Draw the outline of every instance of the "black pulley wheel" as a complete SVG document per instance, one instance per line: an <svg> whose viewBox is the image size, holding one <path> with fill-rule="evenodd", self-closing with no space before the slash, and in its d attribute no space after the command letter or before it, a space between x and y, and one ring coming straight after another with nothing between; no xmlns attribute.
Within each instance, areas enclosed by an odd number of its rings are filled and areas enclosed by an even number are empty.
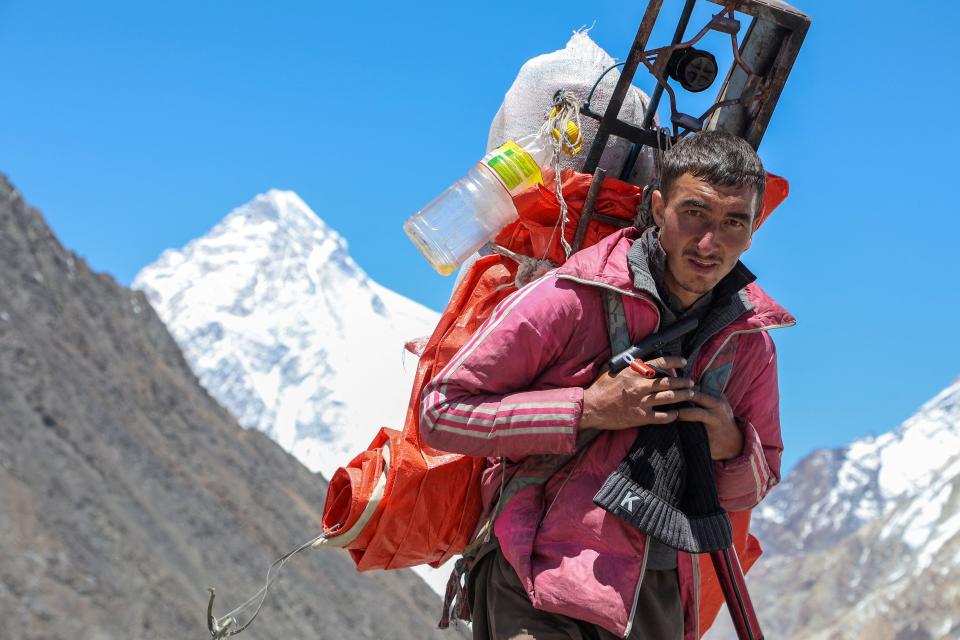
<svg viewBox="0 0 960 640"><path fill-rule="evenodd" d="M711 86L718 76L718 67L715 57L707 51L699 50L691 47L674 51L667 66L667 74L679 83L686 90L690 92L702 92Z"/></svg>

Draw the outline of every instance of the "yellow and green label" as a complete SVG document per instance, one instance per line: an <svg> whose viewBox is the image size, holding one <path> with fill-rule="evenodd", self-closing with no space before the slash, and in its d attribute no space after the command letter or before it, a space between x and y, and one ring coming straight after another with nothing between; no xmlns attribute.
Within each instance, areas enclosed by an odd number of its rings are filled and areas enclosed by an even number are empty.
<svg viewBox="0 0 960 640"><path fill-rule="evenodd" d="M543 182L540 168L530 154L513 141L508 141L489 154L483 161L489 168L497 174L509 191L513 192L518 186L524 189Z"/></svg>

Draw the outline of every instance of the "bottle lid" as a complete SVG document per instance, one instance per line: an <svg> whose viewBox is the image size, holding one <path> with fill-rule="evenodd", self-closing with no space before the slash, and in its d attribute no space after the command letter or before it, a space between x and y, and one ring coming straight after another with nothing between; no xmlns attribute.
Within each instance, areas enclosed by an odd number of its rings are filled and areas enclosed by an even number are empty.
<svg viewBox="0 0 960 640"><path fill-rule="evenodd" d="M577 125L572 121L568 120L566 127L566 135L562 135L556 127L552 128L552 133L555 139L561 143L561 149L569 156L573 156L581 152L583 144L583 138Z"/></svg>

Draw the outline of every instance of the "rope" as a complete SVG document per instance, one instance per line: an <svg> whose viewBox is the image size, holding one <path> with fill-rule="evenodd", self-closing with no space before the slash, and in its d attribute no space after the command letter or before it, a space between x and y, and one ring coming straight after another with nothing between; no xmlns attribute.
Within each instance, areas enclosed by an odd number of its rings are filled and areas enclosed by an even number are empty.
<svg viewBox="0 0 960 640"><path fill-rule="evenodd" d="M563 231L568 221L568 208L563 196L560 164L561 152L571 156L581 152L583 141L580 114L581 103L578 97L570 91L560 89L555 96L553 108L540 130L541 135L548 135L553 147L553 161L555 192L560 208L560 215L549 240L540 259L545 259L548 251L554 240L558 228L561 228L560 241L567 259L572 252L572 248L566 239ZM575 134L570 127L571 123L575 126Z"/></svg>
<svg viewBox="0 0 960 640"><path fill-rule="evenodd" d="M549 140L552 147L552 166L554 174L555 193L560 207L560 213L540 258L521 255L494 243L490 245L493 251L518 263L519 267L514 284L519 289L558 265L545 258L556 237L558 228L564 229L568 221L568 208L563 196L560 164L561 152L571 156L578 154L582 150L583 140L580 115L581 103L576 95L566 90L559 90L554 97L554 105L539 131L539 135ZM560 239L567 258L572 252L572 248L561 231Z"/></svg>
<svg viewBox="0 0 960 640"><path fill-rule="evenodd" d="M215 591L212 587L208 589L210 596L207 609L207 618L208 630L213 640L220 640L240 633L247 629L259 613L269 592L270 587L287 561L295 555L309 548L319 540L325 538L327 534L323 533L302 544L273 562L268 569L263 587L243 603L225 615L218 618L213 615L213 605L215 597ZM240 628L232 628L238 625L236 614L250 606L258 597L260 598L255 610L249 619ZM277 572L271 576L275 567Z"/></svg>

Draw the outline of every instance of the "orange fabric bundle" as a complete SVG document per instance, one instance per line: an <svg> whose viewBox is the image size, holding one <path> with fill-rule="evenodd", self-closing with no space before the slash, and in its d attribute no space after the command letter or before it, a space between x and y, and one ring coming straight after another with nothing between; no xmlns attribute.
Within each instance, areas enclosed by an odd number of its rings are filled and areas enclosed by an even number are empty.
<svg viewBox="0 0 960 640"><path fill-rule="evenodd" d="M485 459L436 451L421 441L418 426L420 398L423 387L448 361L490 314L498 302L513 291L514 274L503 264L501 256L487 256L474 263L457 288L420 358L403 431L382 428L368 449L336 471L330 482L323 514L323 524L330 545L347 547L359 570L404 568L426 563L437 566L463 550L473 533L481 511L480 478Z"/></svg>
<svg viewBox="0 0 960 640"><path fill-rule="evenodd" d="M539 185L516 196L514 202L518 210L518 220L505 227L495 239L496 243L520 254L540 259L547 258L557 265L564 264L566 257L556 228L560 209L553 185ZM642 197L642 188L608 177L602 184L594 206L594 212L617 218L628 222L633 220ZM565 201L568 208L567 222L564 226L564 236L568 242L572 242L579 222L581 213L593 176L581 173L564 172L562 186ZM599 240L622 227L592 220L584 237L582 248L596 244Z"/></svg>

